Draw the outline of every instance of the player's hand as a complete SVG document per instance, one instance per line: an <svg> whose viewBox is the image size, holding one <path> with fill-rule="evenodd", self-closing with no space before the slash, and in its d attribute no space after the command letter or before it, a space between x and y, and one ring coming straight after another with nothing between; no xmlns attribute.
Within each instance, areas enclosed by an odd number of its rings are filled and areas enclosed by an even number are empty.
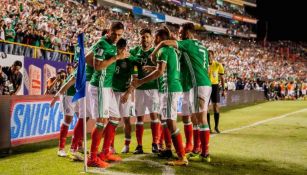
<svg viewBox="0 0 307 175"><path fill-rule="evenodd" d="M156 67L154 66L143 66L142 69L143 69L145 73L150 73L156 69Z"/></svg>
<svg viewBox="0 0 307 175"><path fill-rule="evenodd" d="M121 95L120 102L124 104L125 103L127 102L129 97L129 93L127 92L126 91L122 97Z"/></svg>
<svg viewBox="0 0 307 175"><path fill-rule="evenodd" d="M53 107L57 100L58 102L59 98L60 97L53 97L50 104L50 107Z"/></svg>
<svg viewBox="0 0 307 175"><path fill-rule="evenodd" d="M125 50L124 51L118 54L116 58L116 60L122 60L128 58L130 55L130 53Z"/></svg>
<svg viewBox="0 0 307 175"><path fill-rule="evenodd" d="M154 54L150 54L149 57L154 63L156 59L156 55Z"/></svg>
<svg viewBox="0 0 307 175"><path fill-rule="evenodd" d="M136 88L140 86L141 85L141 81L138 79L136 78L132 80L131 85L132 87Z"/></svg>

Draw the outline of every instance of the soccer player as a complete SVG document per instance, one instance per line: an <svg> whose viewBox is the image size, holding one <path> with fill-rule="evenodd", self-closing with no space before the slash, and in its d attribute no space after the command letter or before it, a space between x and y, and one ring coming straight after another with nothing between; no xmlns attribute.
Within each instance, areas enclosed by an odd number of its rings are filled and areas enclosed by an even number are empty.
<svg viewBox="0 0 307 175"><path fill-rule="evenodd" d="M196 84L192 84L193 86L189 93L185 94L194 98L190 99L192 115L192 121L195 128L199 126L199 131L193 133L195 138L199 137L201 144L201 154L191 157L191 160L195 160L204 161L210 162L209 149L209 143L210 133L209 128L206 117L211 91L211 84L208 73L208 52L206 48L198 41L194 39L195 28L193 23L185 23L179 28L179 33L181 40L177 41L175 40L166 40L162 42L156 47L151 56L153 60L155 60L155 56L158 52L160 48L167 46L172 46L180 51L189 58L186 62L188 67L193 69L189 69L190 77ZM199 145L199 143L194 143L194 145ZM194 139L194 141L198 141L198 139ZM195 150L192 151L195 152Z"/></svg>
<svg viewBox="0 0 307 175"><path fill-rule="evenodd" d="M172 140L178 156L178 160L167 162L168 165L178 166L183 165L188 165L188 161L185 155L185 152L183 147L182 138L176 123L177 119L177 115L178 101L182 93L182 88L180 80L180 68L179 59L175 50L173 47L166 47L168 46L159 48L157 55L157 66L155 70L145 77L141 79L134 79L132 83L132 87L139 87L143 84L156 79L162 77L161 81L159 81L159 89L163 90L161 104L162 112L161 110L162 118L161 116L162 121L166 120L167 124L167 127L171 133ZM160 29L156 31L154 43L157 44L164 40L168 40L170 38L170 34L168 30L164 29Z"/></svg>
<svg viewBox="0 0 307 175"><path fill-rule="evenodd" d="M117 60L116 63L116 67L115 72L113 78L112 88L114 92L115 98L119 106L119 116L123 119L124 123L125 141L125 146L122 151L122 153L128 153L129 151L129 146L131 139L131 128L130 117L133 116L133 107L132 100L133 99L129 98L126 103L121 103L120 100L123 95L128 88L130 84L134 69L133 60L130 56L129 58L121 60ZM116 47L117 45L117 50L119 53L123 52L126 48L127 43L125 39L121 39L117 42Z"/></svg>
<svg viewBox="0 0 307 175"><path fill-rule="evenodd" d="M217 61L216 61L214 53L214 51L210 50L209 51L209 73L210 79L212 86L211 101L214 113L215 128L216 133L220 133L219 126L219 120L220 116L219 109L220 97L220 93L219 80L221 80L222 94L222 96L225 96L224 79L223 77L224 73L224 68L222 64ZM207 118L208 123L210 130L210 132L212 132L210 124L210 114L208 109Z"/></svg>
<svg viewBox="0 0 307 175"><path fill-rule="evenodd" d="M158 84L157 80L152 80L142 85L135 90L135 112L137 117L136 128L136 136L138 145L135 150L134 154L143 154L142 141L144 129L143 122L146 109L148 110L151 119L152 141L152 153L158 153L159 149L158 147L160 122L158 118L159 106ZM137 76L140 80L149 74L145 68L152 66L156 66L149 57L153 50L152 45L153 39L152 32L149 28L145 28L140 31L141 41L141 46L138 46L130 50L130 53L135 59L134 63L137 69Z"/></svg>
<svg viewBox="0 0 307 175"><path fill-rule="evenodd" d="M111 143L115 135L115 130L118 124L119 116L118 105L116 101L114 93L112 89L112 85L113 75L116 69L116 61L129 57L129 54L125 51L118 53L117 52L116 44L123 34L124 30L124 25L120 22L113 22L110 29L107 34L103 37L93 46L92 51L93 54L88 54L90 55L87 59L88 64L94 67L94 72L91 79L89 87L91 94L92 115L96 118L96 125L92 132L92 141L90 151L90 156L87 162L88 166L106 168L108 165L107 161L120 161L121 157L111 154L110 149ZM102 138L103 132L104 130L104 139L103 148L102 152L98 156L98 148ZM94 59L90 59L92 55Z"/></svg>
<svg viewBox="0 0 307 175"><path fill-rule="evenodd" d="M78 107L77 103L72 103L72 98L74 95L76 91L74 87L72 86L65 91L65 94L61 95L61 111L63 112L64 116L64 120L61 125L60 131L59 144L58 156L62 157L66 157L67 155L67 153L65 151L65 145L68 132L69 126L72 121L73 117L76 112L78 112ZM66 68L68 77L65 79L64 84L66 83L70 80L73 75L74 69L72 65L73 64L67 64ZM52 102L52 107L56 99L57 95L55 95L54 99L53 97L54 102Z"/></svg>

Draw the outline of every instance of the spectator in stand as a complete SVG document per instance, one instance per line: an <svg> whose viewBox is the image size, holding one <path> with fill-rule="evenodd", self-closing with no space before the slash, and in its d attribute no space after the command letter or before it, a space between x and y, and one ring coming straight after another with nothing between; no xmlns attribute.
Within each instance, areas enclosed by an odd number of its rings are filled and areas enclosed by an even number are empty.
<svg viewBox="0 0 307 175"><path fill-rule="evenodd" d="M8 80L7 75L2 71L2 67L0 64L0 95L9 95L9 91L7 85Z"/></svg>
<svg viewBox="0 0 307 175"><path fill-rule="evenodd" d="M48 95L55 95L60 89L63 84L65 79L66 79L66 73L64 69L59 69L57 73L56 77L52 77L47 80L47 89L45 93L43 94Z"/></svg>
<svg viewBox="0 0 307 175"><path fill-rule="evenodd" d="M10 42L14 42L15 40L15 38L16 34L14 29L10 21L8 21L7 24L7 26L5 30L5 40ZM4 52L7 54L12 54L14 46L13 44L6 43L4 48Z"/></svg>
<svg viewBox="0 0 307 175"><path fill-rule="evenodd" d="M22 80L23 76L20 71L20 70L22 67L22 62L18 61L15 61L11 67L2 67L2 72L7 75L7 80L10 82L6 85L9 87L9 94L12 95L17 95L17 94L20 90L22 84Z"/></svg>

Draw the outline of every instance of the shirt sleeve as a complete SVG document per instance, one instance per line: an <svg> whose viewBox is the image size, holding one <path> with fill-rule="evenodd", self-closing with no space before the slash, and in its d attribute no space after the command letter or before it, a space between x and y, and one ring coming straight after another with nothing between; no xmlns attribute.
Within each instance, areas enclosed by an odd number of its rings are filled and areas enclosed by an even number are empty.
<svg viewBox="0 0 307 175"><path fill-rule="evenodd" d="M167 63L168 59L168 55L166 51L168 51L164 48L162 48L158 51L157 56L157 61L161 61Z"/></svg>
<svg viewBox="0 0 307 175"><path fill-rule="evenodd" d="M218 73L222 75L224 74L224 68L222 64L220 62L219 65Z"/></svg>
<svg viewBox="0 0 307 175"><path fill-rule="evenodd" d="M103 47L103 43L101 42L96 43L93 47L92 50L94 54L94 58L100 61L101 61L105 60L106 56L106 53Z"/></svg>

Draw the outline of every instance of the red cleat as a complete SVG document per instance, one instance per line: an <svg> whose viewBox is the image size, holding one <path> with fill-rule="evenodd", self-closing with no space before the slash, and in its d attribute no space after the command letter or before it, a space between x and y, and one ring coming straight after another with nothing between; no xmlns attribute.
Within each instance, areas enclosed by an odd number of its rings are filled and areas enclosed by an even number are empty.
<svg viewBox="0 0 307 175"><path fill-rule="evenodd" d="M97 167L102 168L106 168L110 165L108 163L102 160L98 157L94 158L93 159L91 158L88 159L87 164L89 167Z"/></svg>
<svg viewBox="0 0 307 175"><path fill-rule="evenodd" d="M117 162L122 160L122 158L121 157L110 153L106 155L102 153L101 152L98 156L101 160L111 162Z"/></svg>

